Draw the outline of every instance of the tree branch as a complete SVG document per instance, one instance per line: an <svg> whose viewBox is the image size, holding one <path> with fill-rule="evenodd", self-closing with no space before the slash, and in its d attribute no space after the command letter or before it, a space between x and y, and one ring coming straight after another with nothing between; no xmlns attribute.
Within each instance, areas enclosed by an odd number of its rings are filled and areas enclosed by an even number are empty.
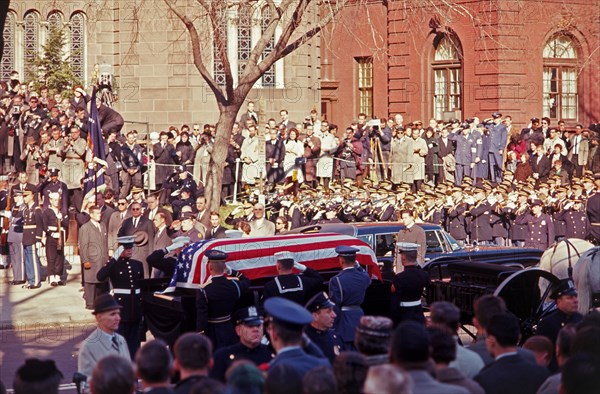
<svg viewBox="0 0 600 394"><path fill-rule="evenodd" d="M216 1L212 3L209 15L213 32L214 40L214 44L217 49L215 56L218 55L223 65L225 77L225 81L226 99L227 101L231 99L233 95L233 79L231 67L227 51L227 2ZM220 26L223 19L225 20L225 32L221 31Z"/></svg>
<svg viewBox="0 0 600 394"><path fill-rule="evenodd" d="M164 0L169 9L182 21L189 33L192 45L193 60L196 67L203 78L206 82L213 93L214 93L218 103L225 102L226 100L220 88L213 77L206 68L202 59L202 52L200 46L200 38L198 32L193 23L187 16L183 14L181 10L174 5L172 0Z"/></svg>

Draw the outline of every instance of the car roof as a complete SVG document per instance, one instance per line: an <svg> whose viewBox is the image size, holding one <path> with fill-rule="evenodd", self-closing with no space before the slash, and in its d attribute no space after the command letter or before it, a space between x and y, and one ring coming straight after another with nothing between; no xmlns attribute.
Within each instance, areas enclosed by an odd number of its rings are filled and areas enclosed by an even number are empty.
<svg viewBox="0 0 600 394"><path fill-rule="evenodd" d="M387 232L388 231L397 231L405 227L402 222L394 221L396 222L366 222L344 223L328 223L311 225L292 230L291 233L330 232L354 236L358 236L366 234ZM426 231L430 231L441 230L441 226L429 223L415 223Z"/></svg>

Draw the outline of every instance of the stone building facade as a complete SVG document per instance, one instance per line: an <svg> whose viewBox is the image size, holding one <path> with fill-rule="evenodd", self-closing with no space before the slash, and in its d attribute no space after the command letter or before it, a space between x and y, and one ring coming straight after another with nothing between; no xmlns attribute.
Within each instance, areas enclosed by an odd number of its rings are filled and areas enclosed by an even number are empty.
<svg viewBox="0 0 600 394"><path fill-rule="evenodd" d="M147 1L139 0L122 1L116 0L26 1L12 1L4 32L5 46L0 72L2 80L6 80L11 70L16 69L22 76L28 74L27 61L40 52L52 25L62 25L67 29L69 41L67 50L74 55L75 70L89 87L96 63L102 71L107 71L114 76L114 82L118 87L118 102L113 106L130 122L148 122L150 131L163 129L170 125L180 126L185 123L215 123L219 117L214 97L193 64L189 39L181 22L170 12L162 0ZM319 79L320 75L320 41L315 39L275 65L250 93L247 100L254 100L261 122L273 117L279 121L279 110L285 108L290 112L290 119L300 121L320 103ZM238 71L249 52L249 48L260 36L264 20L269 17L263 1L257 1L251 9L242 16L235 7L230 9L225 27L228 37L228 51L235 79ZM207 31L202 40L208 63L218 69L212 57L212 39ZM145 131L146 125L127 122L126 129ZM187 8L191 16L198 10L190 4ZM309 14L307 19L316 18L316 14Z"/></svg>
<svg viewBox="0 0 600 394"><path fill-rule="evenodd" d="M463 118L475 116L486 119L495 110L512 115L517 125L525 125L531 116L549 116L554 124L561 118L571 127L578 122L586 125L600 120L600 0L574 0L567 3L561 0L540 0L518 1L511 0L483 1L455 0L453 8L448 8L446 1L414 1L356 0L345 9L340 20L352 21L351 29L337 24L334 38L345 37L334 45L325 45L332 40L331 35L323 34L322 105L327 117L345 125L360 112L381 117L401 113L408 120Z"/></svg>

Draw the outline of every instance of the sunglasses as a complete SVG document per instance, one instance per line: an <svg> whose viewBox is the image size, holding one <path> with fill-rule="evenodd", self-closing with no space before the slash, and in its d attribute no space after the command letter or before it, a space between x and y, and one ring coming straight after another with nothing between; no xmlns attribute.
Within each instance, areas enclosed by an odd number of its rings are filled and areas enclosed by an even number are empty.
<svg viewBox="0 0 600 394"><path fill-rule="evenodd" d="M118 202L118 205L127 205L127 203L125 202Z"/></svg>
<svg viewBox="0 0 600 394"><path fill-rule="evenodd" d="M132 208L132 211L138 211L142 209L139 208Z"/></svg>

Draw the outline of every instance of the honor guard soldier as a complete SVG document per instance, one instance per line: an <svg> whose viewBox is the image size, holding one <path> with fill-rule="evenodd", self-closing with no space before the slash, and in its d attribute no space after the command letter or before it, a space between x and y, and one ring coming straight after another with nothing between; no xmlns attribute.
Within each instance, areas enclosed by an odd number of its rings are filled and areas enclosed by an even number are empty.
<svg viewBox="0 0 600 394"><path fill-rule="evenodd" d="M344 344L338 334L332 329L336 316L334 310L335 304L329 298L325 292L319 292L308 301L305 307L312 314L313 320L304 330L307 335L320 349L329 360L332 365L335 359L343 349Z"/></svg>
<svg viewBox="0 0 600 394"><path fill-rule="evenodd" d="M68 189L67 184L59 180L59 174L60 170L56 168L50 168L48 171L48 178L42 183L38 187L38 191L43 200L42 210L46 210L50 205L50 193L58 193L61 200L61 204L60 208L61 212L66 213L68 209Z"/></svg>
<svg viewBox="0 0 600 394"><path fill-rule="evenodd" d="M554 243L554 226L550 216L542 212L543 206L542 200L536 199L530 203L531 208L531 212L522 214L517 217L515 221L516 224L526 224L528 227L528 231L527 238L525 242L525 247L537 248L544 250Z"/></svg>
<svg viewBox="0 0 600 394"><path fill-rule="evenodd" d="M42 217L41 210L35 204L34 194L31 190L25 189L23 193L24 204L21 205L20 213L23 223L23 248L26 274L28 283L24 287L30 289L36 289L41 287L41 280L40 263L38 253L42 246Z"/></svg>
<svg viewBox="0 0 600 394"><path fill-rule="evenodd" d="M362 267L356 263L356 254L360 249L348 246L336 246L335 251L338 255L342 271L330 279L329 286L329 293L331 300L335 305L335 311L337 316L334 327L341 337L347 350L355 349L353 344L355 333L355 329L364 313L360 305L363 303L366 291L371 283L371 279Z"/></svg>
<svg viewBox="0 0 600 394"><path fill-rule="evenodd" d="M63 273L64 263L64 251L65 231L68 227L69 221L66 210L61 212L61 194L53 192L48 194L48 208L44 210L42 215L43 229L46 235L46 245L47 272L48 280L52 286L65 285L61 277ZM65 193L64 198L68 197Z"/></svg>
<svg viewBox="0 0 600 394"><path fill-rule="evenodd" d="M236 303L248 288L250 284L250 280L240 272L229 269L226 265L227 253L214 249L204 252L208 260L207 264L210 277L201 287L196 296L197 324L197 331L205 334L212 340L215 350L236 343L237 339L231 317ZM225 276L227 270L231 276Z"/></svg>
<svg viewBox="0 0 600 394"><path fill-rule="evenodd" d="M322 366L331 367L327 358L322 358L309 354L302 348L303 340L303 330L306 325L311 323L313 319L311 315L304 307L286 299L279 297L273 297L265 301L264 307L268 317L268 323L267 330L271 343L278 355L269 363L269 372L282 364L295 371L302 377L309 371L316 367Z"/></svg>
<svg viewBox="0 0 600 394"><path fill-rule="evenodd" d="M116 239L120 246L119 246L108 263L97 272L97 279L100 281L110 280L114 297L121 307L121 321L117 332L123 336L127 342L128 347L130 354L133 360L137 350L140 346L141 338L142 302L142 296L139 281L144 279L144 270L141 262L131 258L135 240L135 236L124 236Z"/></svg>
<svg viewBox="0 0 600 394"><path fill-rule="evenodd" d="M15 190L13 194L14 201L12 204L12 208L7 217L10 221L7 237L10 263L12 267L13 275L13 280L8 283L11 285L22 285L26 283L25 276L25 269L23 253L23 247L22 243L23 239L23 222L21 214L21 206L23 202L23 196L21 190Z"/></svg>
<svg viewBox="0 0 600 394"><path fill-rule="evenodd" d="M237 310L233 316L235 323L235 329L236 333L239 337L239 343L229 346L220 349L214 353L214 364L210 372L210 377L224 382L226 372L233 363L239 360L247 360L252 361L257 367L265 363L269 363L275 356L273 350L267 345L261 343L264 333L264 322L255 305Z"/></svg>
<svg viewBox="0 0 600 394"><path fill-rule="evenodd" d="M396 274L392 282L392 302L391 309L392 319L398 324L403 321L410 320L416 321L425 324L425 318L423 312L421 298L429 283L429 276L427 272L423 271L417 263L417 251L420 245L412 243L407 243L397 242L396 247L400 254L401 262L404 269L401 273Z"/></svg>
<svg viewBox="0 0 600 394"><path fill-rule="evenodd" d="M317 271L297 262L295 254L287 251L282 251L274 254L278 276L264 285L263 294L263 300L276 296L282 297L290 300L302 305L315 294L323 283L323 279ZM303 275L299 275L292 272L293 268L298 269Z"/></svg>

